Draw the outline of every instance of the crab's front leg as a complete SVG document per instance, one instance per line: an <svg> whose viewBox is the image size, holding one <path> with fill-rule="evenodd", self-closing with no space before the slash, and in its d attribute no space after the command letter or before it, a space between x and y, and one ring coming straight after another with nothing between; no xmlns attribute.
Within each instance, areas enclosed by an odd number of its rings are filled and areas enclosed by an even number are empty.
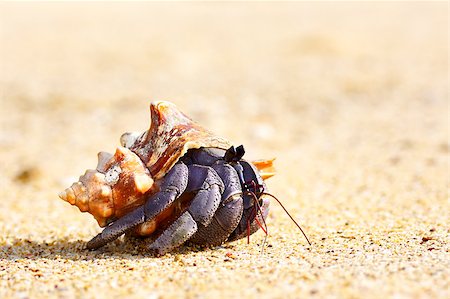
<svg viewBox="0 0 450 299"><path fill-rule="evenodd" d="M140 207L114 222L107 227L99 234L87 243L87 249L97 249L116 239L129 230L146 221L153 218L163 211L179 197L186 190L188 179L188 169L186 165L182 163L177 163L168 173L160 187L160 191L154 195L147 201L146 205Z"/></svg>

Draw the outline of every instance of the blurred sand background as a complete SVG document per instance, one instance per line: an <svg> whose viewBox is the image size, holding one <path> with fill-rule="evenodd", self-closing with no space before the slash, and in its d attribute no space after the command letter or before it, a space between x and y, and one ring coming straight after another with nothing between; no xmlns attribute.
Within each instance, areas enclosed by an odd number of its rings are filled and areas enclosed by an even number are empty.
<svg viewBox="0 0 450 299"><path fill-rule="evenodd" d="M0 298L139 298L221 297L268 298L385 298L449 298L449 151L448 3L224 3L218 4L196 3L54 3L50 4L0 3ZM246 147L248 159L277 157L278 174L267 183L301 224L314 244L310 246L274 201L269 218L268 248L260 255L263 233L254 234L249 245L243 240L205 251L185 247L161 258L151 258L137 244L118 241L92 253L83 250L84 243L101 230L91 216L60 200L56 195L89 168L95 168L97 151L114 151L122 132L146 130L149 124L149 103L153 100L169 100L206 127Z"/></svg>

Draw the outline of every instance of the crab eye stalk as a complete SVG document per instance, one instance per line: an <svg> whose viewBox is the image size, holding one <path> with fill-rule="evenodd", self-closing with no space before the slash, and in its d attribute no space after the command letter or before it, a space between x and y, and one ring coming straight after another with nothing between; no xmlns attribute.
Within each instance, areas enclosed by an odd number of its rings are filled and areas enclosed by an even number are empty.
<svg viewBox="0 0 450 299"><path fill-rule="evenodd" d="M226 150L224 157L224 160L229 163L236 163L240 161L244 155L245 154L245 150L243 146L244 145L241 145L237 147L232 146Z"/></svg>

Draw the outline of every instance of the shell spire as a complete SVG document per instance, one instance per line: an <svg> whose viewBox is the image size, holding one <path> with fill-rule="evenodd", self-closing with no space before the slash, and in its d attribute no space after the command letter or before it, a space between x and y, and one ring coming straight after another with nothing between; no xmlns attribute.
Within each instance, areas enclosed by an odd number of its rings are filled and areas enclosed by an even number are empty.
<svg viewBox="0 0 450 299"><path fill-rule="evenodd" d="M121 138L122 145L128 147L139 156L148 168L154 179L161 179L181 157L190 149L204 147L213 147L227 149L232 145L227 140L212 133L195 122L183 113L173 104L169 102L160 101L150 104L151 124L149 130L142 134L132 133L125 133Z"/></svg>

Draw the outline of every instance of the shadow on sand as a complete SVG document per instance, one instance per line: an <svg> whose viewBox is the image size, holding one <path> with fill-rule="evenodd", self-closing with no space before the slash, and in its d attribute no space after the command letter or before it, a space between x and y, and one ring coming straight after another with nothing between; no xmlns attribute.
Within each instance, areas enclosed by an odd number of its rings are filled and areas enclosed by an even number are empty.
<svg viewBox="0 0 450 299"><path fill-rule="evenodd" d="M146 249L144 240L135 239L117 240L103 247L96 250L89 250L85 248L86 242L81 240L73 241L61 239L51 242L36 241L25 239L16 238L9 244L0 246L0 260L8 260L12 261L20 259L29 259L33 260L46 259L67 259L75 261L82 260L107 259L115 258L122 259L151 258L155 258ZM208 248L203 248L183 246L173 252L176 254L187 254L193 252L209 250Z"/></svg>

